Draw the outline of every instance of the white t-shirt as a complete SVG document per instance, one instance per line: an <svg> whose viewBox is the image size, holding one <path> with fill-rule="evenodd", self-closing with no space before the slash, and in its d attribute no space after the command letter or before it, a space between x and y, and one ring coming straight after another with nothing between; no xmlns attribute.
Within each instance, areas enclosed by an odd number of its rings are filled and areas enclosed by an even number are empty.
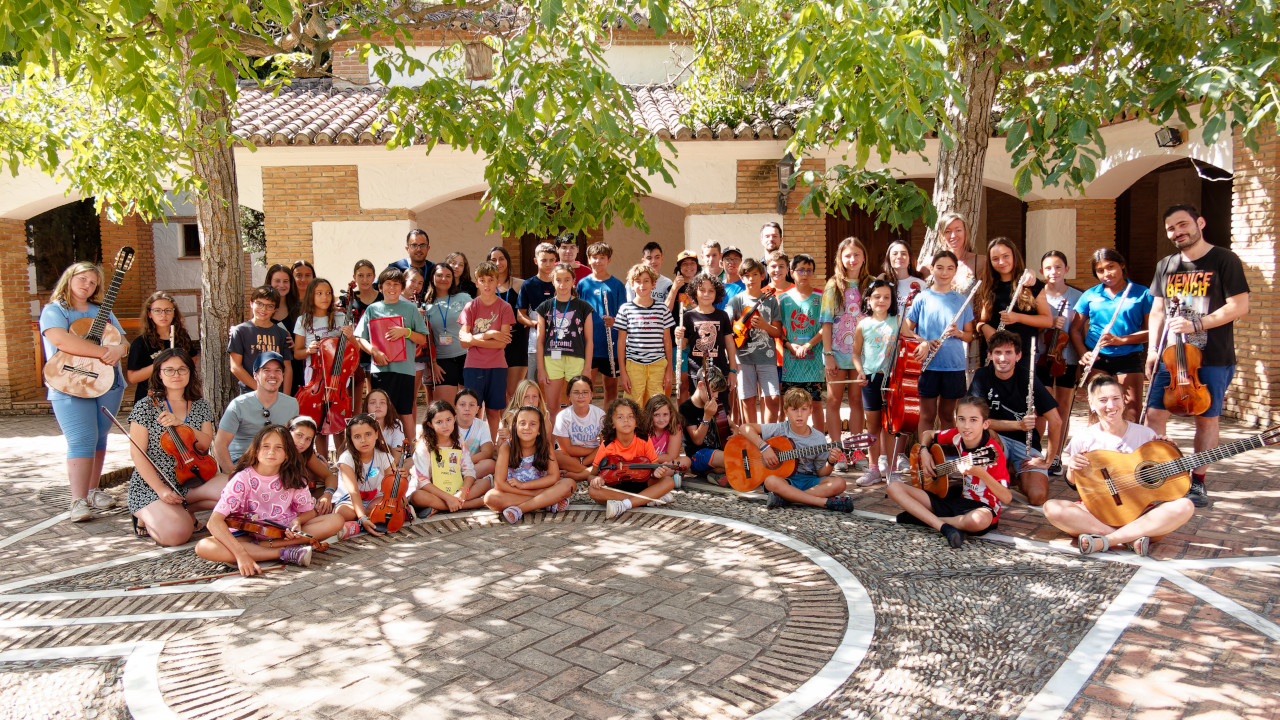
<svg viewBox="0 0 1280 720"><path fill-rule="evenodd" d="M383 437L389 448L396 450L400 449L405 439L405 435L401 428L392 426L388 426L382 430Z"/></svg>
<svg viewBox="0 0 1280 720"><path fill-rule="evenodd" d="M568 437L572 446L595 448L600 446L600 435L604 417L604 410L595 405L589 405L587 417L579 417L571 406L558 413L552 434L559 437Z"/></svg>
<svg viewBox="0 0 1280 720"><path fill-rule="evenodd" d="M1086 430L1075 433L1064 449L1065 454L1078 454L1096 450L1107 450L1125 453L1132 453L1142 445L1157 438L1157 434L1148 427L1130 421L1123 437L1117 437L1103 430L1101 424L1090 425Z"/></svg>
<svg viewBox="0 0 1280 720"><path fill-rule="evenodd" d="M478 454L484 444L493 442L487 422L478 418L474 418L469 428L464 428L459 424L458 429L459 439L470 455Z"/></svg>
<svg viewBox="0 0 1280 720"><path fill-rule="evenodd" d="M356 477L358 489L364 494L375 493L374 497L381 493L381 483L385 470L394 466L393 456L375 449L372 462L362 468L362 474ZM347 450L340 455L338 465L351 468L354 473L355 463L351 451ZM340 489L334 500L335 505L349 498L344 490Z"/></svg>
<svg viewBox="0 0 1280 720"><path fill-rule="evenodd" d="M304 336L304 345L309 345L313 342L330 337L336 337L345 323L345 314L341 311L336 311L331 323L329 318L315 317L310 327L304 328L302 316L298 317L294 325L293 334ZM312 368L310 358L308 358L302 383L304 385L310 382L312 374Z"/></svg>

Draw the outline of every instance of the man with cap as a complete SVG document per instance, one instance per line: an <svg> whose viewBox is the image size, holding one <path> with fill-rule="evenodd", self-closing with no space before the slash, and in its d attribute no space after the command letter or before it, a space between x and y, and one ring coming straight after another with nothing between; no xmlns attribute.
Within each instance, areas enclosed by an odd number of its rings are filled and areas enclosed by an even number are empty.
<svg viewBox="0 0 1280 720"><path fill-rule="evenodd" d="M284 379L285 365L283 357L275 351L266 351L256 356L253 367L253 378L257 385L256 390L238 396L229 403L219 423L213 446L214 457L224 473L231 474L238 459L249 447L256 434L267 425L285 425L299 413L299 405L296 399L279 391Z"/></svg>
<svg viewBox="0 0 1280 720"><path fill-rule="evenodd" d="M724 270L724 275L722 279L725 285L726 303L735 295L745 290L745 284L741 279L739 273L739 266L743 258L741 251L735 246L725 246L722 252L721 263Z"/></svg>

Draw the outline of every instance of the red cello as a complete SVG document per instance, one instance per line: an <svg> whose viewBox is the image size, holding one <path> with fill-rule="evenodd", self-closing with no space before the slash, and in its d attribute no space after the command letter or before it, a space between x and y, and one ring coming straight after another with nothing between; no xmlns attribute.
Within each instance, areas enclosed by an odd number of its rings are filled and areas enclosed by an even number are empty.
<svg viewBox="0 0 1280 720"><path fill-rule="evenodd" d="M351 413L350 381L359 363L360 351L357 344L349 341L344 333L337 336L320 339L318 351L309 358L312 372L311 381L296 394L300 414L310 417L320 429L321 434L330 435L342 432ZM353 305L353 296L356 285L354 281L349 284L346 296L346 318L344 328L353 325L354 313L349 310Z"/></svg>
<svg viewBox="0 0 1280 720"><path fill-rule="evenodd" d="M915 352L922 341L902 337L902 326L906 313L920 291L918 287L911 292L899 313L899 322L894 344L895 350L891 366L886 372L882 389L885 407L883 416L887 432L893 435L910 434L916 431L920 414L920 404L918 390L919 379L923 369L921 362L916 359Z"/></svg>

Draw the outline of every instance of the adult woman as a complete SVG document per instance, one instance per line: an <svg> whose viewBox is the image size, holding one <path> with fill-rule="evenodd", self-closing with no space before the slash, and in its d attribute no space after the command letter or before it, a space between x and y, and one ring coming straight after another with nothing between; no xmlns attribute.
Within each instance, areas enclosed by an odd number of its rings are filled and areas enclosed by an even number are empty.
<svg viewBox="0 0 1280 720"><path fill-rule="evenodd" d="M950 251L957 257L957 269L952 284L954 290L963 294L967 294L976 280L980 278L980 273L985 264L986 256L974 254L971 249L972 241L966 217L962 213L950 212L940 218L937 226L942 248ZM926 278L930 272L930 258L921 257L917 268Z"/></svg>
<svg viewBox="0 0 1280 720"><path fill-rule="evenodd" d="M275 264L268 268L266 276L266 284L274 288L280 295L281 301L271 319L285 331L289 339L289 351L283 354L292 358L293 342L293 333L300 311L300 293L295 283L293 274L289 267L282 264ZM291 395L301 386L301 381L305 374L306 360L291 359L293 387L285 387L280 391Z"/></svg>
<svg viewBox="0 0 1280 720"><path fill-rule="evenodd" d="M1100 248L1092 254L1092 272L1101 283L1083 292L1075 308L1082 322L1073 323L1071 329L1073 342L1078 342L1088 350L1080 358L1080 365L1087 367L1092 363L1092 372L1102 372L1116 377L1123 388L1126 419L1135 423L1139 417L1145 371L1143 350L1148 338L1149 315L1154 301L1147 287L1130 281L1124 257L1113 248ZM1114 315L1116 320L1107 333L1103 334ZM1084 378L1086 386L1090 378Z"/></svg>
<svg viewBox="0 0 1280 720"><path fill-rule="evenodd" d="M452 268L456 281L457 286L456 291L460 293L464 293L473 298L478 297L478 289L472 278L468 259L464 253L456 251L446 256L444 262Z"/></svg>
<svg viewBox="0 0 1280 720"><path fill-rule="evenodd" d="M1003 322L1006 329L1018 335L1022 341L1020 368L1029 368L1034 361L1030 354L1030 343L1039 330L1054 324L1047 298L1043 292L1045 284L1034 277L1031 285L1020 289L1015 301L1013 290L1025 271L1025 264L1021 254L1008 238L996 237L988 245L987 262L985 275L988 280L980 290L975 300L976 327L982 334L981 363L985 364L987 360L986 342ZM1012 302L1013 310L1006 312Z"/></svg>
<svg viewBox="0 0 1280 720"><path fill-rule="evenodd" d="M49 388L47 397L67 442L67 469L72 498L69 519L76 523L91 519L90 509L106 509L114 506L115 500L107 493L98 489L111 422L100 410L104 408L113 413L117 412L126 386L118 365L129 347L123 343L100 346L69 331L71 324L83 318L94 318L98 313L102 296L103 277L100 267L90 262L78 262L65 269L55 286L49 302L42 310L39 322L46 360L60 350L73 355L95 358L114 368L115 383L108 392L98 398L80 398ZM124 333L115 315L111 312L109 320L123 339Z"/></svg>
<svg viewBox="0 0 1280 720"><path fill-rule="evenodd" d="M180 348L193 358L200 355L200 342L191 338L186 328L184 316L172 297L164 291L156 291L149 296L144 304L140 319L141 334L131 342L126 367L125 377L128 383L137 385L134 402L138 402L147 396L147 382L154 368L154 358L164 349L172 347Z"/></svg>
<svg viewBox="0 0 1280 720"><path fill-rule="evenodd" d="M511 330L511 339L504 351L507 368L507 394L508 399L514 395L516 385L528 376L528 327L517 323ZM523 279L510 277L510 257L508 252L503 246L496 246L490 249L488 259L498 267L498 285L497 290L499 298L508 303L514 312L516 308L520 289L523 283Z"/></svg>
<svg viewBox="0 0 1280 720"><path fill-rule="evenodd" d="M300 292L306 289L315 277L315 273L313 265L309 262L302 259L294 261L291 266L291 271L294 281L294 285Z"/></svg>
<svg viewBox="0 0 1280 720"><path fill-rule="evenodd" d="M194 512L213 509L228 476L218 475L192 487L179 483L175 474L176 460L161 447L161 438L167 434L167 428L184 426L190 429L194 437L194 451L207 451L212 443L215 430L213 410L203 396L193 359L180 349L165 349L157 356L154 369L147 386L155 401L146 399L136 402L129 417L130 450L135 469L129 480L128 501L136 535L150 537L163 547L185 544L198 526Z"/></svg>
<svg viewBox="0 0 1280 720"><path fill-rule="evenodd" d="M447 262L435 265L432 281L425 291L423 305L430 332L436 348L436 365L429 370L434 373L435 389L431 399L452 402L462 381L466 352L458 338L459 320L462 311L473 298L468 294L460 292L451 267Z"/></svg>

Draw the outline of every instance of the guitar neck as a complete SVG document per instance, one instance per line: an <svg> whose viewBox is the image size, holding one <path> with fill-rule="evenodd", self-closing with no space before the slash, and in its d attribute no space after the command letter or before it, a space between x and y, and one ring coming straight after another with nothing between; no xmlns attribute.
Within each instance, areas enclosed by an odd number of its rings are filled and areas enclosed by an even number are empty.
<svg viewBox="0 0 1280 720"><path fill-rule="evenodd" d="M1212 464L1229 457L1248 451L1261 448L1265 445L1260 435L1256 435L1220 446L1220 447L1157 464L1141 471L1142 475L1157 474L1161 479L1189 472L1195 469Z"/></svg>
<svg viewBox="0 0 1280 720"><path fill-rule="evenodd" d="M97 344L101 344L102 336L109 321L115 299L119 289L123 281L124 273L117 268L113 275L112 280L106 292L98 313L94 320L89 333L85 339Z"/></svg>
<svg viewBox="0 0 1280 720"><path fill-rule="evenodd" d="M776 452L780 461L786 461L803 457L812 457L828 451L833 448L842 447L842 442L830 442L822 445L797 448L786 451Z"/></svg>

